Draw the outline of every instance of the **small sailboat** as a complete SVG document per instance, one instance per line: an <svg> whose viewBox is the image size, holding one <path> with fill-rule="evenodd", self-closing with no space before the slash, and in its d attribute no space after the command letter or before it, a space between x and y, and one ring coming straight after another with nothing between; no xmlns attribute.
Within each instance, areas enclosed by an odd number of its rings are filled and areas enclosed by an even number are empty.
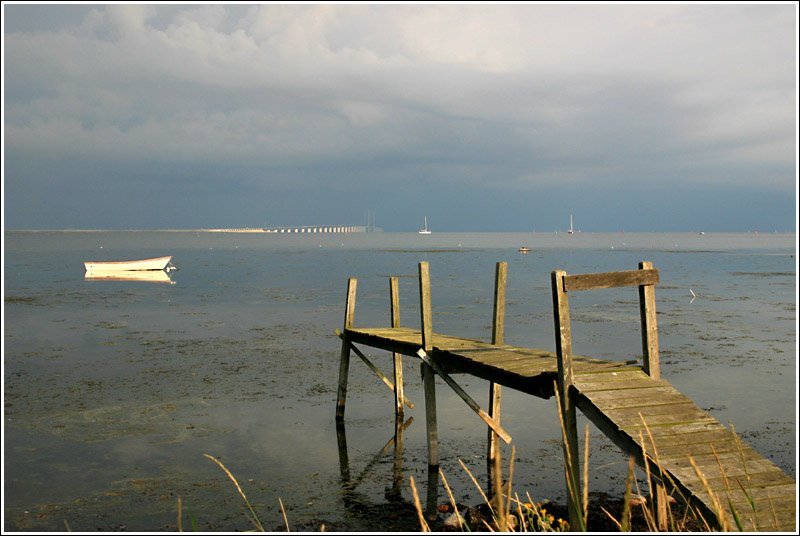
<svg viewBox="0 0 800 536"><path fill-rule="evenodd" d="M420 234L431 234L431 232L428 227L427 222L427 218L425 215L424 222L424 227L417 232Z"/></svg>
<svg viewBox="0 0 800 536"><path fill-rule="evenodd" d="M570 226L568 232L570 235L574 234L573 223L573 217L571 213L570 215Z"/></svg>

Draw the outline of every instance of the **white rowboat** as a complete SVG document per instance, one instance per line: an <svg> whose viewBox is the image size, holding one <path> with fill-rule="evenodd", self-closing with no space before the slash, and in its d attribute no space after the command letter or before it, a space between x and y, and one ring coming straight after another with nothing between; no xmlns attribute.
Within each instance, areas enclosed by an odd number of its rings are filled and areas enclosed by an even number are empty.
<svg viewBox="0 0 800 536"><path fill-rule="evenodd" d="M102 272L115 271L155 270L165 270L168 266L172 256L166 256L155 258L136 260L105 262L100 262L90 261L84 262L85 271L98 271Z"/></svg>

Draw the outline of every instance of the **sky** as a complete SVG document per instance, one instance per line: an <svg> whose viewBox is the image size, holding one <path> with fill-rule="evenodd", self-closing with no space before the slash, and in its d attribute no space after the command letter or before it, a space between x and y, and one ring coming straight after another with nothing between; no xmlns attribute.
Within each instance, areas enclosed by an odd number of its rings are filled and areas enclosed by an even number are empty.
<svg viewBox="0 0 800 536"><path fill-rule="evenodd" d="M798 160L798 3L746 4L559 4L337 4L26 4L3 2L3 224L5 229L169 229L364 224L366 218L388 231L417 231L426 217L432 231L564 231L573 215L575 228L587 232L796 231Z"/></svg>

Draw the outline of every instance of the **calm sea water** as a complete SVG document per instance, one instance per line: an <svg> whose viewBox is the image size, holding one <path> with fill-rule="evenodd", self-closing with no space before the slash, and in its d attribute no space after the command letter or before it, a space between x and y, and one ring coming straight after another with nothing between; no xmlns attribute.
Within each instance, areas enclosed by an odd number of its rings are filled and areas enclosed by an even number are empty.
<svg viewBox="0 0 800 536"><path fill-rule="evenodd" d="M430 262L435 330L440 332L489 340L495 262L509 262L506 341L513 344L554 350L549 274L554 268L573 273L634 269L640 260L652 260L662 276L656 292L663 376L723 423L731 423L747 442L794 477L796 472L797 375L797 285L796 236L768 234L417 234L285 235L131 231L127 232L6 232L4 238L4 496L5 530L176 530L179 497L185 530L193 517L201 531L252 529L234 485L204 453L220 459L237 478L266 528L285 529L279 499L292 530L386 531L419 529L411 505L410 476L426 494L427 471L423 399L417 363L405 357L407 395L415 404L399 461L392 456L394 425L391 392L356 358L352 361L345 427L337 431L334 416L340 343L333 330L341 327L347 277L359 278L356 325L389 325L388 276L399 275L403 324L419 326L417 262ZM556 402L504 391L503 422L515 441L514 490L537 499L564 499ZM637 295L632 288L576 294L571 299L575 353L615 359L640 356ZM438 388L442 469L459 502L479 504L480 496L459 460L483 481L486 431L475 414L440 381ZM133 259L173 254L172 284L84 280L83 261ZM597 430L590 426L590 491L622 494L626 458ZM487 400L486 382L459 376L466 390L478 401ZM365 352L389 374L389 354L366 348ZM523 245L533 248L529 255L516 252Z"/></svg>

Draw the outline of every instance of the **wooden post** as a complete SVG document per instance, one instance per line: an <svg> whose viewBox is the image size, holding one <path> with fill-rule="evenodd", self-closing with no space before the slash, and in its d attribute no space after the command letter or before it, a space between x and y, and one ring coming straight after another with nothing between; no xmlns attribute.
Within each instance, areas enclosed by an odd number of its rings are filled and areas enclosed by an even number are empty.
<svg viewBox="0 0 800 536"><path fill-rule="evenodd" d="M430 467L435 467L439 465L438 452L438 439L435 382L435 371L427 364L422 361L421 368L425 400L428 455L428 462ZM429 266L427 262L419 262L419 277L422 348L428 356L433 348L432 339L432 320Z"/></svg>
<svg viewBox="0 0 800 536"><path fill-rule="evenodd" d="M402 355L395 352L393 355L394 373L395 413L396 420L402 423L404 416L404 410L403 406L404 392L402 361ZM399 278L393 275L390 279L391 328L395 328L400 327L399 285Z"/></svg>
<svg viewBox="0 0 800 536"><path fill-rule="evenodd" d="M351 346L348 334L348 329L353 327L356 301L357 278L349 278L348 281L344 322L342 337L342 345L340 359L339 381L338 385L336 415L336 419L343 419L345 410Z"/></svg>
<svg viewBox="0 0 800 536"><path fill-rule="evenodd" d="M429 354L432 349L432 321L430 281L429 266L427 262L419 262L419 269L420 306L421 316L421 323L422 345L423 350Z"/></svg>
<svg viewBox="0 0 800 536"><path fill-rule="evenodd" d="M643 370L654 379L660 379L660 366L658 340L658 333L656 313L655 285L651 284L649 285L639 285L639 290L641 325L641 329L643 352ZM653 264L649 261L643 261L639 263L639 269L653 269Z"/></svg>
<svg viewBox="0 0 800 536"><path fill-rule="evenodd" d="M580 466L575 402L570 392L570 388L573 382L571 332L568 294L563 286L566 272L558 270L552 272L551 276L558 375L557 386L563 432L563 447L567 488L567 503L571 530L578 531L583 526L581 509L582 497L580 486Z"/></svg>
<svg viewBox="0 0 800 536"><path fill-rule="evenodd" d="M498 262L496 266L492 337L492 345L504 345L505 296L507 275L507 262ZM500 482L499 475L495 474L500 466L499 462L500 450L498 436L492 429L488 427L488 438L487 459L489 486L496 487ZM501 414L501 386L491 381L489 387L489 416L499 423ZM496 497L500 489L494 489Z"/></svg>

